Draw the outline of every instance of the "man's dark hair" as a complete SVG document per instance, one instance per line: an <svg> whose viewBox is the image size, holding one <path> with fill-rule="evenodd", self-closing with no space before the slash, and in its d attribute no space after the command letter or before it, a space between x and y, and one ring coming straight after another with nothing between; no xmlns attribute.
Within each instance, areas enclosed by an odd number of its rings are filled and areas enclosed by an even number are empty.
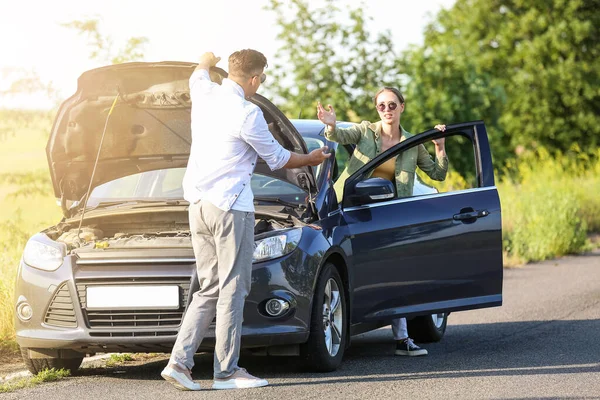
<svg viewBox="0 0 600 400"><path fill-rule="evenodd" d="M385 91L389 91L395 94L401 104L405 104L405 100L401 92L397 88L391 87L383 87L377 92L373 98L373 101L376 106L377 104L377 99L380 94Z"/></svg>
<svg viewBox="0 0 600 400"><path fill-rule="evenodd" d="M245 49L232 53L229 57L228 61L229 75L238 76L249 78L259 74L267 67L267 59L263 54L255 50L249 49Z"/></svg>

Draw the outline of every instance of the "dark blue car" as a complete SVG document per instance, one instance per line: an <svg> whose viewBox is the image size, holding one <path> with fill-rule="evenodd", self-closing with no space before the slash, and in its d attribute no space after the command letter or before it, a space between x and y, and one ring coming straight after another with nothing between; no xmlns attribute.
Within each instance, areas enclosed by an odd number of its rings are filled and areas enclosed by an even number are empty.
<svg viewBox="0 0 600 400"><path fill-rule="evenodd" d="M420 144L426 144L443 134L433 129L406 140L365 165L346 181L343 199L337 199L332 187L354 148L329 142L323 137L323 124L313 120L289 120L270 102L258 94L251 99L262 108L273 135L284 147L302 154L326 144L334 154L322 166L273 171L260 162L251 181L256 203L255 246L252 287L245 306L242 344L245 350L257 354L301 356L314 370L329 371L339 367L351 336L389 324L394 317L407 316L410 334L419 342L439 341L444 334L449 312L502 305L501 212L485 125L480 121L447 126L445 148L454 149L447 181L435 186L425 178L416 175L414 196L398 198L393 183L369 175L375 166ZM78 369L84 355L99 352L170 352L188 304L198 285L187 216L188 203L183 200L181 182L188 158L191 138L188 79L195 65L188 63L167 62L122 64L88 71L79 78L78 91L61 105L48 142L47 154L56 196L65 216L59 223L33 236L26 245L18 273L15 302L17 339L28 368L34 373L46 367ZM201 349L209 349L215 344L212 330Z"/></svg>

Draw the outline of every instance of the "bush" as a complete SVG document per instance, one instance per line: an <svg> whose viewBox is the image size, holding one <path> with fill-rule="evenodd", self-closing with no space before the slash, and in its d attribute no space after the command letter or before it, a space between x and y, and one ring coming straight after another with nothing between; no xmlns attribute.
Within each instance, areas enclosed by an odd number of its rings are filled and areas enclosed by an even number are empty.
<svg viewBox="0 0 600 400"><path fill-rule="evenodd" d="M578 162L580 166L577 178L571 180L571 188L579 200L581 206L579 212L579 216L587 223L589 233L600 233L600 149L598 149L595 155L591 156L583 153L579 153Z"/></svg>
<svg viewBox="0 0 600 400"><path fill-rule="evenodd" d="M30 235L22 229L23 223L19 212L13 218L5 221L0 221L0 277L3 277L0 281L0 342L9 343L14 339L14 287L17 268L22 251Z"/></svg>
<svg viewBox="0 0 600 400"><path fill-rule="evenodd" d="M505 250L520 258L530 261L542 260L571 253L576 253L584 249L586 244L586 223L577 215L580 207L577 197L570 193L564 193L556 187L538 188L531 190L523 190L513 207L515 212L512 231L507 237Z"/></svg>
<svg viewBox="0 0 600 400"><path fill-rule="evenodd" d="M588 248L587 233L597 231L600 226L600 190L600 151L597 158L582 153L576 147L566 155L559 154L553 157L543 149L534 153L521 155L517 164L509 165L504 173L505 178L498 186L503 212L503 236L506 255L525 262L542 260L567 254L582 252Z"/></svg>

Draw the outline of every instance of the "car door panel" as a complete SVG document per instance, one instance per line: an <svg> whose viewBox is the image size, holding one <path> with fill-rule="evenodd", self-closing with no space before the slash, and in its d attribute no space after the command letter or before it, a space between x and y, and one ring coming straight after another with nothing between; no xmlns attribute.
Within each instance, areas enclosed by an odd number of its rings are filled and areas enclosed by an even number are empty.
<svg viewBox="0 0 600 400"><path fill-rule="evenodd" d="M354 279L353 322L359 322L390 318L395 316L428 313L500 305L502 286L501 213L497 191L486 168L491 166L485 128L481 125L478 132L475 126L470 127L477 150L478 177L481 187L459 191L397 199L381 203L351 207L343 207L341 221L347 228L348 239L352 249L352 264Z"/></svg>
<svg viewBox="0 0 600 400"><path fill-rule="evenodd" d="M500 221L497 196L493 190L477 190L467 193L418 198L343 213L352 245L355 282L354 294L355 302L360 308L354 316L367 319L399 314L396 309L431 303L447 302L458 299L491 296L501 292L502 272L496 266L502 261L496 245L501 240ZM488 210L488 215L468 223L454 219L454 215L466 207ZM500 298L490 298L484 301L498 302ZM434 311L421 308L421 311Z"/></svg>

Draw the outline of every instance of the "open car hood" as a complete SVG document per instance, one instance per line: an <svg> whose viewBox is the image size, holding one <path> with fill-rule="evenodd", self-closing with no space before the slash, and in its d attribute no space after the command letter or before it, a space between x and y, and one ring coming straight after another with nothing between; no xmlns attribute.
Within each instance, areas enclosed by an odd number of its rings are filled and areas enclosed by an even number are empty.
<svg viewBox="0 0 600 400"><path fill-rule="evenodd" d="M153 62L149 63L129 63L109 66L87 71L80 76L76 93L60 105L46 149L55 195L62 200L81 200L87 191L109 111L117 95L119 96L108 122L92 187L119 178L144 171L176 167L185 167L189 158L191 139L189 78L197 64L182 62ZM260 106L274 136L282 146L291 151L304 154L308 152L305 142L292 124L275 105L265 98L257 94L249 100ZM291 183L313 194L316 190L315 178L311 167L271 171L264 161L259 160L256 171ZM227 73L217 68L222 75Z"/></svg>

